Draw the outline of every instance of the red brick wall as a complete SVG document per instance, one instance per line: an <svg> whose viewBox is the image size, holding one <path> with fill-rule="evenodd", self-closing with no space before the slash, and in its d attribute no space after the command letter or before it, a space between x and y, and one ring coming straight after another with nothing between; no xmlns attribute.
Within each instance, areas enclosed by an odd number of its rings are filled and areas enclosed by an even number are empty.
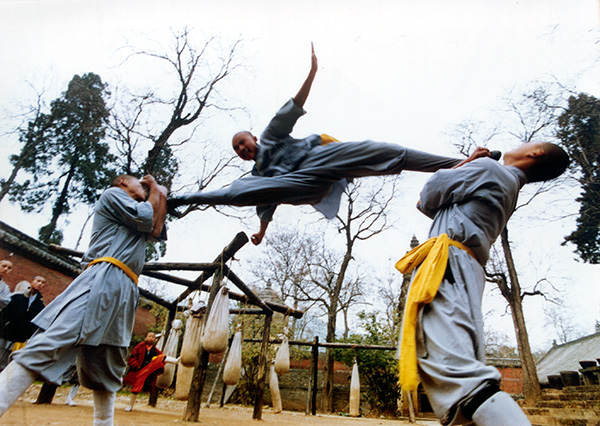
<svg viewBox="0 0 600 426"><path fill-rule="evenodd" d="M506 392L510 394L517 395L523 395L523 375L522 368L518 367L497 367L501 374L501 389Z"/></svg>
<svg viewBox="0 0 600 426"><path fill-rule="evenodd" d="M36 275L44 276L47 280L47 284L42 291L43 298L46 304L50 302L68 286L73 279L68 276L39 264L19 255L11 255L6 249L0 248L0 260L10 260L14 266L12 271L3 279L13 291L17 283L24 280L31 282Z"/></svg>

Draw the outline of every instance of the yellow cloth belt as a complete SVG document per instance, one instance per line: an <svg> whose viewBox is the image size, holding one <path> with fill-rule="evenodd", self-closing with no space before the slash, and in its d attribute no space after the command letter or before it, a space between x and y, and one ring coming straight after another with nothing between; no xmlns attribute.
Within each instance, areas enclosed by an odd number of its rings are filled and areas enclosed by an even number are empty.
<svg viewBox="0 0 600 426"><path fill-rule="evenodd" d="M122 262L115 258L111 257L102 257L96 259L92 261L87 265L86 269L93 265L97 263L104 262L110 263L116 266L122 270L137 286L138 282L138 276L126 265Z"/></svg>
<svg viewBox="0 0 600 426"><path fill-rule="evenodd" d="M25 347L26 346L26 342L15 342L12 349L12 352L15 352Z"/></svg>
<svg viewBox="0 0 600 426"><path fill-rule="evenodd" d="M403 318L401 342L401 351L399 364L400 376L400 385L406 391L416 390L419 383L416 348L416 329L419 310L423 305L431 302L435 296L445 274L448 258L449 245L453 245L465 251L475 258L473 251L466 246L456 241L449 239L448 235L444 233L437 237L433 237L409 252L401 259L395 265L398 270L404 274L408 273L416 267L421 265L414 277L410 287Z"/></svg>
<svg viewBox="0 0 600 426"><path fill-rule="evenodd" d="M321 145L326 145L332 142L340 142L340 141L326 134L321 134Z"/></svg>

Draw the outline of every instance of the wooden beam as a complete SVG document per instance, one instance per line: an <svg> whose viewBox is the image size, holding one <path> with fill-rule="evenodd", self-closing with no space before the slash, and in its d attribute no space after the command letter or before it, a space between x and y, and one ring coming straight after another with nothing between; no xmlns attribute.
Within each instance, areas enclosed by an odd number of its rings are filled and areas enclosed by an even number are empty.
<svg viewBox="0 0 600 426"><path fill-rule="evenodd" d="M224 248L220 255L213 261L220 266L223 265L232 258L239 249L240 249L249 241L247 235L243 232L239 232L229 244L229 245ZM212 276L215 270L211 271L205 271L194 281L192 285L179 296L177 300L183 300L192 292L201 288L202 283L204 282Z"/></svg>
<svg viewBox="0 0 600 426"><path fill-rule="evenodd" d="M216 263L189 263L167 262L147 262L144 266L144 271L163 271L167 270L202 271L213 271L221 266Z"/></svg>
<svg viewBox="0 0 600 426"><path fill-rule="evenodd" d="M227 265L223 265L223 276L226 277L248 297L250 303L261 308L265 311L271 313L273 312L271 308L264 302L236 275L231 271Z"/></svg>
<svg viewBox="0 0 600 426"><path fill-rule="evenodd" d="M370 345L364 345L348 343L330 343L325 342L319 343L319 347L326 347L344 349L359 349L382 350L397 350L397 348L392 346ZM304 346L312 346L316 344L312 342L298 341L291 340L287 342L291 345ZM259 339L245 338L244 342L260 343L263 340ZM282 339L271 339L270 342L272 344L278 344L282 343Z"/></svg>

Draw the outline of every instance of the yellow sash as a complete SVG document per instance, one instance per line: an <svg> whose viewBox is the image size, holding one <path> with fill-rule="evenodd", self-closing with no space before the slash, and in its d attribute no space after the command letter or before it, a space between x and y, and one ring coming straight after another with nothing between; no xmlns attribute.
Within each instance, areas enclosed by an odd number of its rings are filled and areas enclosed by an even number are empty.
<svg viewBox="0 0 600 426"><path fill-rule="evenodd" d="M15 352L25 347L26 346L26 342L15 342L14 344L11 352Z"/></svg>
<svg viewBox="0 0 600 426"><path fill-rule="evenodd" d="M122 262L115 258L111 257L102 257L96 259L92 261L87 265L86 269L93 265L97 263L104 262L110 263L116 266L122 270L137 286L138 282L138 276L126 265Z"/></svg>
<svg viewBox="0 0 600 426"><path fill-rule="evenodd" d="M340 141L326 134L321 134L321 141L322 139L321 145L326 145L332 142L340 142Z"/></svg>
<svg viewBox="0 0 600 426"><path fill-rule="evenodd" d="M404 274L410 272L417 266L421 265L412 281L405 308L402 327L401 346L401 354L399 363L400 375L400 385L406 391L416 390L419 383L416 348L416 329L419 309L425 304L430 303L436 295L446 270L449 246L453 245L465 251L475 258L473 251L466 246L456 241L449 239L448 235L444 233L437 237L431 238L409 252L401 259L395 265L398 270Z"/></svg>

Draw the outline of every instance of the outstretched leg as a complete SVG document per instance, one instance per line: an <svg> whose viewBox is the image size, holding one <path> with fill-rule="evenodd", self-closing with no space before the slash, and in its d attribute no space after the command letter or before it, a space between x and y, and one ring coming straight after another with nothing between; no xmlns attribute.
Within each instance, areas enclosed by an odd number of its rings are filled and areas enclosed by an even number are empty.
<svg viewBox="0 0 600 426"><path fill-rule="evenodd" d="M379 142L366 141L360 142L335 143L314 148L296 171L270 177L251 176L236 180L228 187L215 191L194 193L170 198L167 203L170 211L182 205L195 204L212 205L255 206L281 204L315 204L321 201L333 184L343 179L399 174L403 170L432 172L442 168L450 168L458 164L460 160L409 149L399 145Z"/></svg>
<svg viewBox="0 0 600 426"><path fill-rule="evenodd" d="M20 365L20 364L12 360L8 365L0 374L0 418L8 410L21 395L33 382L37 376L36 374Z"/></svg>

